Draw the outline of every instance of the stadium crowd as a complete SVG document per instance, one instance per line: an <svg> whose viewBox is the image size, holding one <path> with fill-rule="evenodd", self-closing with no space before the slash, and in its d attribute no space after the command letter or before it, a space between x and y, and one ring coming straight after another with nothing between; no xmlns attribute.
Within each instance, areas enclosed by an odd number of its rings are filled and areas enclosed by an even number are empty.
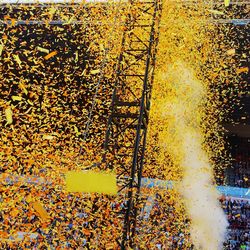
<svg viewBox="0 0 250 250"><path fill-rule="evenodd" d="M87 198L77 197L70 195L61 196L58 202L58 194L52 189L46 189L43 200L53 205L45 205L51 218L49 222L39 222L39 216L30 209L26 199L21 199L18 207L23 207L23 212L19 211L12 211L7 215L5 210L1 213L0 220L2 224L2 230L1 238L4 239L0 244L0 249L20 249L20 245L26 249L59 249L96 249L97 245L101 247L106 247L107 242L102 244L103 233L105 237L112 236L109 240L110 243L114 241L113 237L116 233L118 227L124 215L124 204L114 200L110 203L103 197L87 197L93 201L87 203ZM147 217L143 217L146 226L143 230L147 237L154 237L147 241L146 249L152 249L152 245L158 249L194 249L190 240L188 229L189 220L184 218L182 222L176 221L174 216L176 204L164 199L160 200L156 197L154 204L149 210L150 215L150 223L147 223ZM223 209L228 218L229 225L227 237L224 243L224 250L237 250L239 249L250 250L250 204L249 200L243 200L224 197L220 201ZM118 245L112 248L105 249L119 249ZM15 235L11 234L14 231L19 232ZM61 210L65 206L67 211ZM29 189L24 192L28 194ZM73 206L75 209L68 209ZM25 233L24 227L27 229ZM173 191L169 190L170 194ZM148 225L153 222L151 226Z"/></svg>
<svg viewBox="0 0 250 250"><path fill-rule="evenodd" d="M244 200L231 198L227 197L223 197L220 201L222 207L227 217L229 224L227 232L226 240L223 245L223 250L240 250L238 249L250 250L250 204L249 200ZM186 247L189 236L183 232L179 232L169 238L169 232L165 229L165 234L168 241L164 247L163 244L156 244L157 249L184 249ZM188 249L194 249L191 244ZM157 206L157 203L153 208L154 210Z"/></svg>
<svg viewBox="0 0 250 250"><path fill-rule="evenodd" d="M248 200L244 200L232 199L229 198L221 200L222 207L224 211L227 215L229 224L227 239L225 243L224 244L225 249L232 250L244 249L249 250L250 248L250 233L249 235L250 229L250 204Z"/></svg>

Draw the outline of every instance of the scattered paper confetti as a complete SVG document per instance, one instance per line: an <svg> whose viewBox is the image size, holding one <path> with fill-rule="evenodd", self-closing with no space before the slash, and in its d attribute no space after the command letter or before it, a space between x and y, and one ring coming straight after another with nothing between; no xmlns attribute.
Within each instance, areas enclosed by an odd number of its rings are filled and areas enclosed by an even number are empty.
<svg viewBox="0 0 250 250"><path fill-rule="evenodd" d="M241 67L243 68L239 68L235 71L239 74L242 73L246 73L250 70L249 69L248 67Z"/></svg>
<svg viewBox="0 0 250 250"><path fill-rule="evenodd" d="M41 47L37 46L37 50L45 53L49 54L49 50ZM47 60L46 57L45 59ZM52 56L53 56L53 55L52 54Z"/></svg>
<svg viewBox="0 0 250 250"><path fill-rule="evenodd" d="M58 52L57 51L53 51L51 52L43 58L46 60L47 60L55 56L55 54L56 56Z"/></svg>
<svg viewBox="0 0 250 250"><path fill-rule="evenodd" d="M235 49L231 49L227 51L227 55L235 55L236 51Z"/></svg>
<svg viewBox="0 0 250 250"><path fill-rule="evenodd" d="M230 5L230 0L224 0L224 4L226 8L227 7Z"/></svg>
<svg viewBox="0 0 250 250"><path fill-rule="evenodd" d="M39 216L41 219L41 220L45 221L49 219L49 216L47 212L41 204L40 202L32 202L31 204L33 208Z"/></svg>
<svg viewBox="0 0 250 250"><path fill-rule="evenodd" d="M18 63L19 67L23 66L22 65L22 63L18 55L13 55L14 60Z"/></svg>
<svg viewBox="0 0 250 250"><path fill-rule="evenodd" d="M12 115L13 117L13 113L11 109L12 108L9 108L5 109L5 114L7 122L7 124L12 124L13 120Z"/></svg>
<svg viewBox="0 0 250 250"><path fill-rule="evenodd" d="M13 96L11 97L13 101L21 101L22 99L22 97L20 96Z"/></svg>
<svg viewBox="0 0 250 250"><path fill-rule="evenodd" d="M4 45L2 44L0 44L0 58L1 56L3 51Z"/></svg>

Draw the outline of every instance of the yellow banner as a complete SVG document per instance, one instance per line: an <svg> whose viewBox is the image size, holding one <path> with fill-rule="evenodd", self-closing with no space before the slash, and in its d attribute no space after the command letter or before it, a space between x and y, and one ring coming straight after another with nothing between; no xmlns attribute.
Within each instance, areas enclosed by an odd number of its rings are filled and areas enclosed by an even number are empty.
<svg viewBox="0 0 250 250"><path fill-rule="evenodd" d="M82 172L70 171L70 172L66 173L66 190L69 192L84 192L93 193L93 192L106 194L113 195L117 194L116 177L114 174L100 173L89 171Z"/></svg>

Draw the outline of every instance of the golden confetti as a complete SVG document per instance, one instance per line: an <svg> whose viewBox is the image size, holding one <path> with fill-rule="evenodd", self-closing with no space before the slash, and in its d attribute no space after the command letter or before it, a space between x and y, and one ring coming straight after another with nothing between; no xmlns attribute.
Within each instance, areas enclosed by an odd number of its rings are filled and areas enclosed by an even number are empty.
<svg viewBox="0 0 250 250"><path fill-rule="evenodd" d="M7 124L12 124L13 120L12 115L13 117L13 113L11 109L12 108L9 108L5 109L5 114L7 122Z"/></svg>
<svg viewBox="0 0 250 250"><path fill-rule="evenodd" d="M22 65L22 63L18 55L13 55L14 60L18 63L19 67L23 66Z"/></svg>
<svg viewBox="0 0 250 250"><path fill-rule="evenodd" d="M45 53L49 54L49 50L41 47L37 46L37 50ZM45 59L47 60L46 57Z"/></svg>
<svg viewBox="0 0 250 250"><path fill-rule="evenodd" d="M56 56L58 52L57 51L53 51L51 52L43 58L46 60L47 60L55 56L55 54Z"/></svg>
<svg viewBox="0 0 250 250"><path fill-rule="evenodd" d="M231 49L227 51L227 55L235 55L236 52L235 49Z"/></svg>
<svg viewBox="0 0 250 250"><path fill-rule="evenodd" d="M242 73L246 73L250 70L249 69L248 67L241 67L243 68L239 68L235 71L239 74Z"/></svg>
<svg viewBox="0 0 250 250"><path fill-rule="evenodd" d="M44 208L40 202L32 202L31 204L33 208L39 216L40 219L44 221L49 220L50 217L49 216L47 212Z"/></svg>
<svg viewBox="0 0 250 250"><path fill-rule="evenodd" d="M226 8L227 7L230 5L230 0L224 0L224 4Z"/></svg>
<svg viewBox="0 0 250 250"><path fill-rule="evenodd" d="M20 96L13 96L11 97L13 101L21 101L22 99L22 97Z"/></svg>
<svg viewBox="0 0 250 250"><path fill-rule="evenodd" d="M1 57L4 47L4 45L2 44L0 44L0 57Z"/></svg>

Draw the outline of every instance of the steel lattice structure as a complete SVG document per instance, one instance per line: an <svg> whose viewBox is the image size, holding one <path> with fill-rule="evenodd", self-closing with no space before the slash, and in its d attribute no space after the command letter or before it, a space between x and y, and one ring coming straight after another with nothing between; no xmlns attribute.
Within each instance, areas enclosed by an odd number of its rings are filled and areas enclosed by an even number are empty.
<svg viewBox="0 0 250 250"><path fill-rule="evenodd" d="M151 93L154 74L159 23L161 12L161 2L156 0L145 2L140 2L140 5L136 4L140 11L133 12L128 16L126 28L122 41L122 51L119 57L116 73L115 85L112 98L111 113L108 122L108 126L104 146L105 152L104 161L108 168L116 169L120 192L126 189L126 209L123 228L123 235L121 241L121 248L125 249L127 245L133 246L133 237L136 232L136 220L138 207L143 165L143 161L146 144L146 138L149 115ZM131 8L134 7L132 1Z"/></svg>

